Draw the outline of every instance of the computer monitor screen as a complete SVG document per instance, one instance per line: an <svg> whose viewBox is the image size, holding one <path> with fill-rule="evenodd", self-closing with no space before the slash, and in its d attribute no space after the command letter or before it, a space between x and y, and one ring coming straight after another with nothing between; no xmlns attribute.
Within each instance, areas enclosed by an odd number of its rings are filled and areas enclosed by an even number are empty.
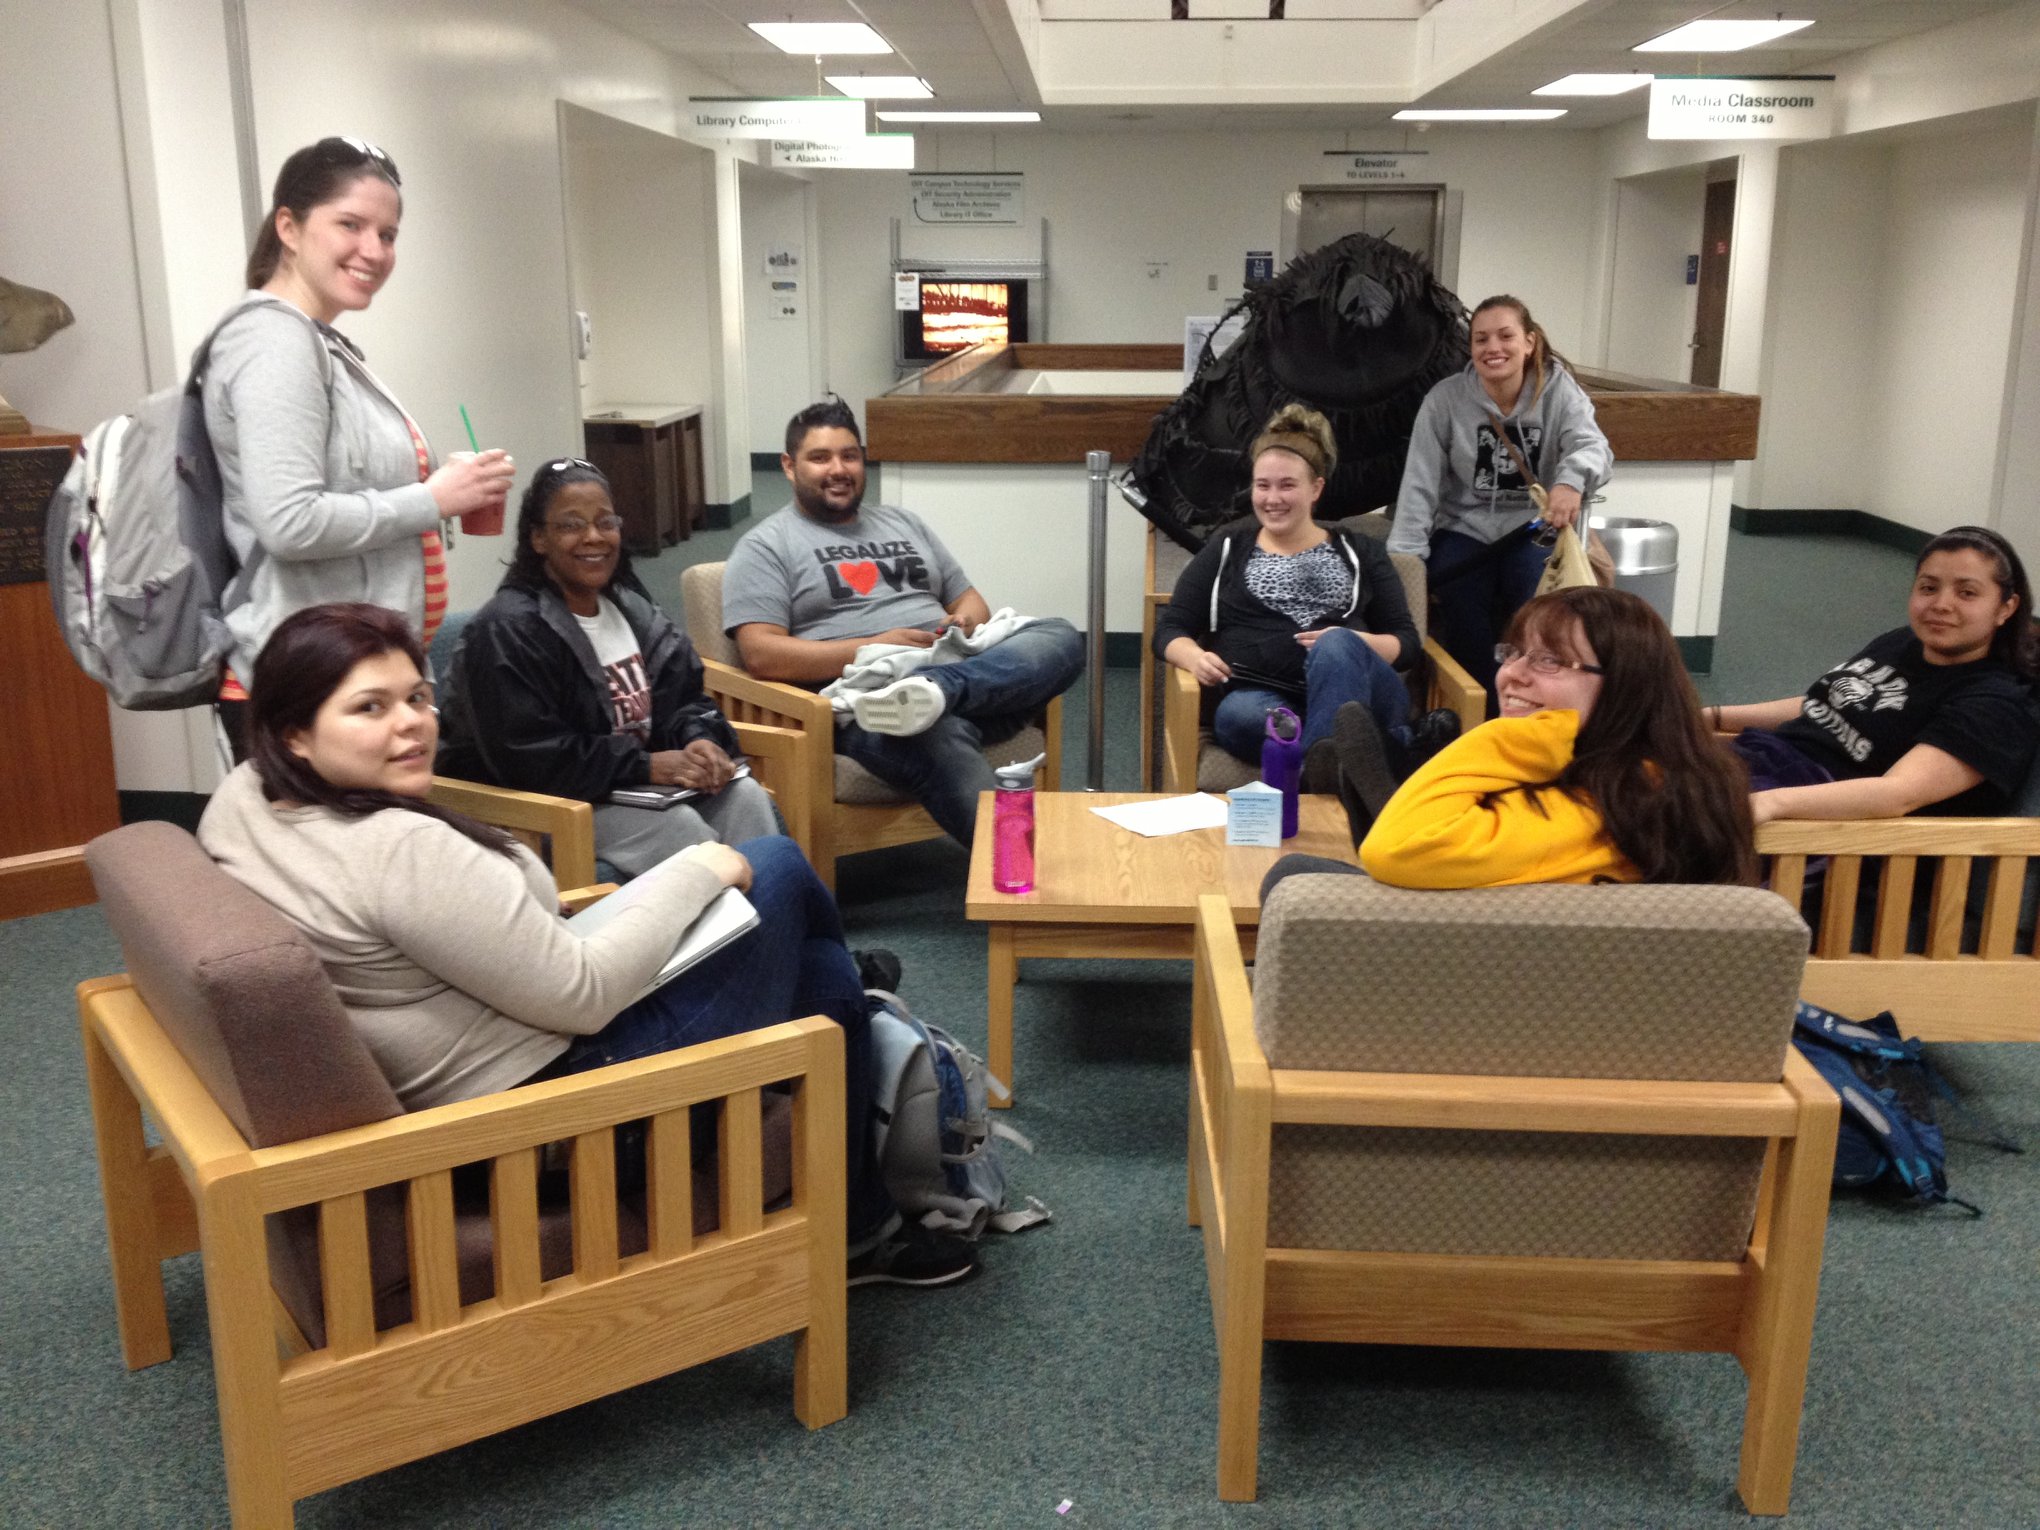
<svg viewBox="0 0 2040 1530"><path fill-rule="evenodd" d="M922 281L920 310L902 313L903 349L907 360L934 360L982 343L1001 343L1028 339L1026 285L1023 281Z"/></svg>

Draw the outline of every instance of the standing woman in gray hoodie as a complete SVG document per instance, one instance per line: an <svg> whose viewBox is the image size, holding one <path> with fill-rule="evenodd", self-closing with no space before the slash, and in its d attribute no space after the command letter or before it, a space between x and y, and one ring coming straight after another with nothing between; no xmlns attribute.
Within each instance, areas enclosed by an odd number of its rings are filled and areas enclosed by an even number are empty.
<svg viewBox="0 0 2040 1530"><path fill-rule="evenodd" d="M243 757L241 726L255 658L280 622L310 605L360 600L400 612L427 644L446 610L447 580L441 526L448 518L495 511L497 529L515 468L505 452L457 453L440 464L406 410L369 370L359 349L330 325L344 312L367 309L394 269L402 202L397 167L385 151L356 138L330 137L290 154L278 175L271 207L248 261L246 292L215 333L203 380L204 415L221 473L226 534L242 570L221 603L234 643L220 697L222 722L236 759Z"/></svg>
<svg viewBox="0 0 2040 1530"><path fill-rule="evenodd" d="M1521 299L1500 294L1480 302L1470 317L1470 365L1430 390L1414 424L1388 550L1426 558L1433 601L1433 630L1446 650L1493 694L1497 666L1493 648L1516 611L1533 596L1548 554L1526 532L1537 511L1515 456L1496 431L1504 431L1549 494L1545 519L1556 529L1577 523L1584 500L1609 479L1613 458L1587 395L1562 362Z"/></svg>

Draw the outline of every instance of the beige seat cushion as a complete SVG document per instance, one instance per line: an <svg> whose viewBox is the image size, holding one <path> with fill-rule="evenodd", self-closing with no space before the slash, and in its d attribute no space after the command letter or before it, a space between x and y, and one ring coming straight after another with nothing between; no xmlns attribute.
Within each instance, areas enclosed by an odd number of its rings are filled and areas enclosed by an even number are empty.
<svg viewBox="0 0 2040 1530"><path fill-rule="evenodd" d="M685 629L699 654L741 669L735 643L721 630L724 563L696 564L682 571L681 586ZM839 754L834 757L834 799L839 803L857 805L904 805L914 800L884 783L852 759ZM986 746L986 756L994 766L1032 758L1046 750L1045 736L1039 727L1028 727L1003 744Z"/></svg>
<svg viewBox="0 0 2040 1530"><path fill-rule="evenodd" d="M1285 880L1264 907L1255 977L1255 1028L1273 1067L1346 1071L1773 1082L1780 1078L1808 939L1805 926L1781 900L1761 889L1675 886L1534 887L1422 893L1383 887L1363 877L1307 876ZM1733 1260L1741 1256L1752 1223L1764 1148L1750 1139L1281 1126L1272 1140L1269 1242L1276 1246L1523 1256Z"/></svg>

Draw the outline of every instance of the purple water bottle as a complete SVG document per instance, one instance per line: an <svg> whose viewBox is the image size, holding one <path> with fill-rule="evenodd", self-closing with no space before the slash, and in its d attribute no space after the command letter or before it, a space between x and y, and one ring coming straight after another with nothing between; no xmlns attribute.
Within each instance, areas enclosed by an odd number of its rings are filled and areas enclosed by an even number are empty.
<svg viewBox="0 0 2040 1530"><path fill-rule="evenodd" d="M993 799L993 838L992 883L997 891L1011 894L1028 893L1034 889L1035 851L1034 777L1046 754L1027 761L995 768L997 787Z"/></svg>
<svg viewBox="0 0 2040 1530"><path fill-rule="evenodd" d="M1301 722L1297 714L1283 706L1268 711L1261 761L1262 782L1282 793L1282 838L1287 839L1296 836L1299 825L1299 784L1302 759Z"/></svg>

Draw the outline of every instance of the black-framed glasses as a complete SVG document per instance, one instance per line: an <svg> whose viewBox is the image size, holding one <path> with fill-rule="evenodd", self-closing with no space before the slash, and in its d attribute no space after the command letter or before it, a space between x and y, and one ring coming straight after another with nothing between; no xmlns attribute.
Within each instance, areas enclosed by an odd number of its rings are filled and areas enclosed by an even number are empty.
<svg viewBox="0 0 2040 1530"><path fill-rule="evenodd" d="M319 148L323 155L342 163L364 163L372 166L395 186L401 186L401 176L391 156L379 146L357 137L338 135L321 140Z"/></svg>
<svg viewBox="0 0 2040 1530"><path fill-rule="evenodd" d="M1536 674L1549 677L1567 669L1597 676L1604 675L1604 669L1599 665L1576 661L1565 660L1547 651L1527 651L1510 643L1497 643L1492 654L1498 667L1505 666L1520 659Z"/></svg>
<svg viewBox="0 0 2040 1530"><path fill-rule="evenodd" d="M578 537L586 533L591 527L606 533L614 533L620 531L624 523L620 515L610 513L596 517L591 521L578 516L570 516L556 522L547 523L547 531L564 536Z"/></svg>

